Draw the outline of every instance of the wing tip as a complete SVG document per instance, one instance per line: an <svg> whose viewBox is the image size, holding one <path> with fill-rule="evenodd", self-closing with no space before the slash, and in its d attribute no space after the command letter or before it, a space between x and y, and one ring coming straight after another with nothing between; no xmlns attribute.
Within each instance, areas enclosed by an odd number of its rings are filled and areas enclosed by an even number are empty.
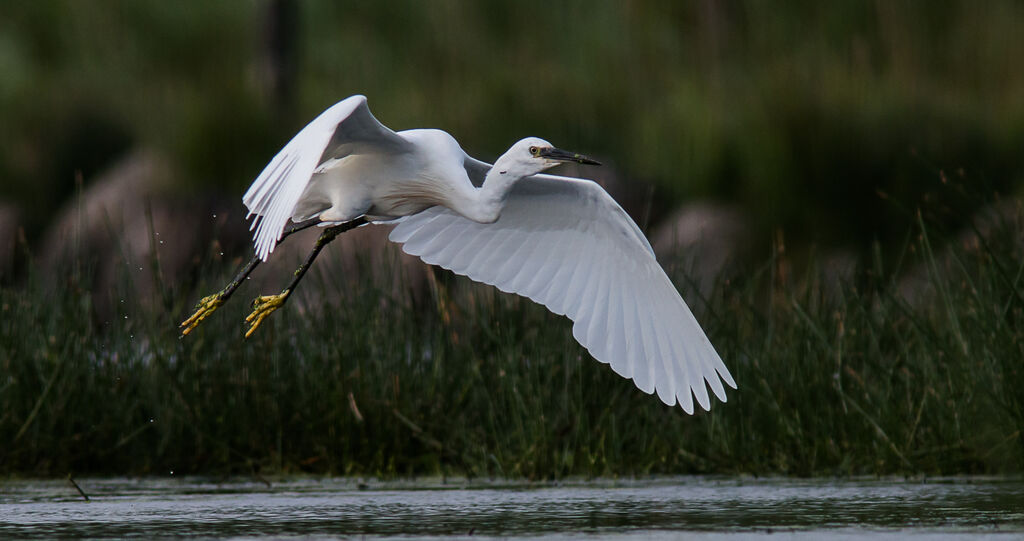
<svg viewBox="0 0 1024 541"><path fill-rule="evenodd" d="M689 415L694 415L695 411L692 399L685 401L681 400L678 401L678 405L682 408L685 413ZM691 391L688 389L686 389L686 393L692 395Z"/></svg>
<svg viewBox="0 0 1024 541"><path fill-rule="evenodd" d="M696 399L696 401L704 411L711 411L712 401L705 382L702 377L697 384L690 387L690 389Z"/></svg>
<svg viewBox="0 0 1024 541"><path fill-rule="evenodd" d="M723 390L721 394L707 380L703 378L696 384L702 387L701 390L688 386L680 392L677 398L678 403L687 414L693 415L695 411L694 403L696 402L704 411L710 412L714 404L714 400L710 400L712 395L706 391L710 386L714 397L723 404L728 403L728 396ZM730 378L727 379L723 377L722 380L729 384L733 389L737 388ZM718 377L718 374L714 374L710 377Z"/></svg>
<svg viewBox="0 0 1024 541"><path fill-rule="evenodd" d="M280 239L281 233L279 232L275 237L269 230L265 228L261 220L259 220L260 216L257 216L257 220L254 220L253 225L249 230L256 229L253 240L255 254L259 257L261 261L265 262L276 246L276 244ZM258 220L260 222L258 227L257 225Z"/></svg>
<svg viewBox="0 0 1024 541"><path fill-rule="evenodd" d="M716 372L719 377L730 387L735 390L739 389L738 388L737 384L728 369L723 365L720 367L716 368Z"/></svg>
<svg viewBox="0 0 1024 541"><path fill-rule="evenodd" d="M672 407L676 405L676 398L675 394L663 389L664 385L660 386L656 386L658 397L666 406Z"/></svg>

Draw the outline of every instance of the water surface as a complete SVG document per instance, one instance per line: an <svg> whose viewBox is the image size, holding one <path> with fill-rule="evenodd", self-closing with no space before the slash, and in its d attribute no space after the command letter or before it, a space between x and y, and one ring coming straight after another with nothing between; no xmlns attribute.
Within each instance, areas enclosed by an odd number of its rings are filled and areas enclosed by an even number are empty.
<svg viewBox="0 0 1024 541"><path fill-rule="evenodd" d="M202 536L220 538L289 537L427 537L448 536L544 538L719 539L838 539L883 538L948 539L1010 539L1024 537L1024 481L1003 479L881 480L684 478L633 481L570 482L544 485L491 483L484 481L360 482L348 479L271 480L270 485L254 480L216 482L200 479L77 479L90 499L87 503L67 481L8 481L0 483L0 538L92 537L97 538Z"/></svg>

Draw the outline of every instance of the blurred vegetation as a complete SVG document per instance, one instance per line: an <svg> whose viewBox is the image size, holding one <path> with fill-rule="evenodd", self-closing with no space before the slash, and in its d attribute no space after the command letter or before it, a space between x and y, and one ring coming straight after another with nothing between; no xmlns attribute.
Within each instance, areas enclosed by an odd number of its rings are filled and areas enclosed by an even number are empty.
<svg viewBox="0 0 1024 541"><path fill-rule="evenodd" d="M244 301L231 302L186 340L177 339L176 325L198 297L220 288L231 270L210 262L187 280L140 298L125 272L116 291L92 292L87 286L96 267L87 257L53 275L25 265L24 281L0 288L0 474L253 472L262 471L397 475L418 473L548 477L699 472L815 474L1020 472L1024 465L1024 345L1020 208L1010 203L1024 179L1024 39L1024 4L1007 0L785 2L424 2L90 2L17 0L5 3L0 33L0 199L19 204L31 244L74 195L76 171L88 181L131 148L154 148L175 164L183 193L222 192L238 195L282 144L323 108L352 93L366 93L376 117L393 128L440 127L452 133L472 155L491 160L519 137L537 135L617 164L627 186L648 182L656 186L655 213L696 196L738 201L766 239L778 239L771 259L717 285L700 318L741 387L711 413L690 417L664 406L592 360L572 339L569 323L526 301L449 278L412 306L369 282L353 284L344 304L286 308L249 341L240 340ZM853 247L867 263L846 282L794 253L793 244ZM966 245L958 235L980 210L1013 210ZM116 319L96 322L100 301L119 309ZM338 287L308 278L304 288ZM909 279L919 292L905 297Z"/></svg>
<svg viewBox="0 0 1024 541"><path fill-rule="evenodd" d="M1024 25L1024 4L1010 0L875 1L717 2L460 2L174 2L121 0L112 2L8 1L0 25L0 120L7 144L0 145L0 196L23 204L32 235L73 191L74 170L89 176L131 145L146 145L165 151L183 170L182 189L240 192L275 152L298 128L331 103L354 92L367 94L377 118L396 129L430 126L450 130L471 154L492 159L522 135L535 135L601 156L621 167L627 184L646 180L659 186L658 202L705 196L740 201L764 232L783 226L793 239L861 247L902 232L904 220L879 203L879 192L906 200L923 200L936 171L957 172L999 191L1015 192L1024 178L1024 41L1017 38ZM961 200L941 201L967 215Z"/></svg>
<svg viewBox="0 0 1024 541"><path fill-rule="evenodd" d="M136 295L125 271L120 289L109 293L118 314L99 326L93 320L96 295L79 287L90 269L86 256L56 285L34 276L27 287L0 289L0 474L61 475L68 473L146 474L191 473L255 474L260 472L398 476L422 474L546 478L707 472L805 475L1009 473L1024 469L1024 243L1024 207L996 200L991 208L1001 208L970 237L948 244L919 217L898 260L878 255L849 281L839 281L813 266L797 274L781 245L773 258L732 283L718 283L700 320L740 386L724 403L691 417L642 392L593 359L572 340L569 322L530 302L463 279L437 282L425 299L410 303L404 292L377 288L370 272L352 283L339 280L336 272L313 272L302 287L318 293L342 288L347 294L304 307L288 304L247 341L242 338L245 303L235 298L184 340L175 327L201 292L215 291L227 280L228 268L207 269L197 293L169 283L149 296ZM693 297L684 275L676 280ZM906 266L915 282L902 281Z"/></svg>

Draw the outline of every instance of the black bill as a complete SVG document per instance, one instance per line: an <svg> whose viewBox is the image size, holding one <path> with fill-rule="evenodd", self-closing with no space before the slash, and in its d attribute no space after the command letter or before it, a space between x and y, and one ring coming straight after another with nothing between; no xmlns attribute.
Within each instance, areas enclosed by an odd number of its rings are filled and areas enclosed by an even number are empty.
<svg viewBox="0 0 1024 541"><path fill-rule="evenodd" d="M542 148L538 155L541 157L559 161L574 162L582 164L597 165L601 165L601 163L595 160L589 158L583 155L552 147L548 148Z"/></svg>

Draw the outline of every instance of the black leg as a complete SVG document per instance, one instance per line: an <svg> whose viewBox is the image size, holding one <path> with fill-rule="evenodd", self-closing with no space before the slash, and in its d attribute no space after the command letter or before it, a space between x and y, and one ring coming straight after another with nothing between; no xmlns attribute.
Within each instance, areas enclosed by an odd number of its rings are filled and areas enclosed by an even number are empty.
<svg viewBox="0 0 1024 541"><path fill-rule="evenodd" d="M248 339L265 318L284 304L295 289L324 247L340 235L345 232L367 223L365 218L360 217L352 221L325 229L302 265L295 271L293 279L281 293L276 295L261 296L253 301L253 312L245 319L251 325L245 335Z"/></svg>
<svg viewBox="0 0 1024 541"><path fill-rule="evenodd" d="M254 256L240 271L236 276L233 281L216 295L222 302L227 300L248 276L261 262L259 256ZM293 225L284 230L278 242L279 243L292 234L309 228L315 226L319 223L318 219L308 220L308 221Z"/></svg>
<svg viewBox="0 0 1024 541"><path fill-rule="evenodd" d="M237 289L261 262L259 256L254 256L236 275L234 279L218 293L205 297L199 301L194 314L181 323L182 331L182 336L189 334L198 324L228 300ZM298 224L294 224L283 231L279 243L295 232L297 232L319 224L319 219L313 219Z"/></svg>

